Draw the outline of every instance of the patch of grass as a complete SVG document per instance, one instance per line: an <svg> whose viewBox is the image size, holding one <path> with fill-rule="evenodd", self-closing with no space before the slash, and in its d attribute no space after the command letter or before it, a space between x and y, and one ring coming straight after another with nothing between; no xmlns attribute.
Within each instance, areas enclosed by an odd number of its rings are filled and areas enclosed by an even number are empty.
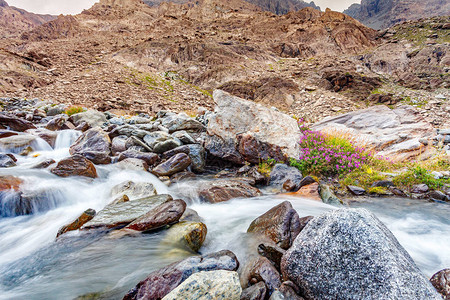
<svg viewBox="0 0 450 300"><path fill-rule="evenodd" d="M371 194L381 195L385 195L389 193L388 189L384 187L372 187L368 189L368 193Z"/></svg>
<svg viewBox="0 0 450 300"><path fill-rule="evenodd" d="M279 163L275 160L273 159L269 159L265 161L259 163L258 167L258 171L267 178L269 178L272 170L275 165L275 164Z"/></svg>
<svg viewBox="0 0 450 300"><path fill-rule="evenodd" d="M354 185L362 187L367 190L369 189L374 182L387 179L387 176L375 170L371 166L365 165L360 169L354 171L340 176L340 185L343 187L350 185Z"/></svg>
<svg viewBox="0 0 450 300"><path fill-rule="evenodd" d="M75 114L80 113L84 111L83 107L79 106L72 106L68 108L64 111L65 115L66 113L69 117Z"/></svg>
<svg viewBox="0 0 450 300"><path fill-rule="evenodd" d="M436 179L424 168L420 166L413 166L403 173L397 176L393 179L394 184L399 187L405 189L410 190L413 185L421 184L425 184L431 189L438 190L442 188L445 184L450 184L450 179Z"/></svg>

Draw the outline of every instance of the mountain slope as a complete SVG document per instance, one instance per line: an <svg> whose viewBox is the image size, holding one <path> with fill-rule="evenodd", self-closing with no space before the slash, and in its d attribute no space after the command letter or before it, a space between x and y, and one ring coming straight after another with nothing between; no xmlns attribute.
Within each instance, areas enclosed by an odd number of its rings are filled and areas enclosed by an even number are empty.
<svg viewBox="0 0 450 300"><path fill-rule="evenodd" d="M259 7L263 10L272 12L278 15L286 14L291 11L297 11L306 7L311 7L319 10L321 9L312 2L308 3L301 0L244 0ZM162 3L168 1L166 0L144 0L145 3L151 6L156 6ZM181 4L192 2L191 0L168 0L174 3Z"/></svg>
<svg viewBox="0 0 450 300"><path fill-rule="evenodd" d="M352 4L344 13L360 21L367 26L376 29L384 29L402 21L413 20L435 16L441 16L450 15L450 1L446 0L428 0L424 1L416 0L362 0L360 4Z"/></svg>
<svg viewBox="0 0 450 300"><path fill-rule="evenodd" d="M0 37L11 37L18 36L22 33L32 29L42 24L51 20L55 19L55 16L49 15L42 15L38 14L30 13L24 10L15 7L9 6L7 2L3 0L0 0Z"/></svg>

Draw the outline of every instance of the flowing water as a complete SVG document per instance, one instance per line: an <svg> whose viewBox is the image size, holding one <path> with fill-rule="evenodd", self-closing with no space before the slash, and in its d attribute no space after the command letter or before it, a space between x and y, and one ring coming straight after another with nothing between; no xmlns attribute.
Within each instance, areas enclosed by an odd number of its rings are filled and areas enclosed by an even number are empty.
<svg viewBox="0 0 450 300"><path fill-rule="evenodd" d="M24 181L23 190L30 193L42 192L47 201L33 205L33 215L16 216L11 212L8 217L0 217L0 299L71 299L90 293L100 293L104 299L121 299L123 295L151 272L191 254L169 248L160 242L164 236L163 231L137 237L113 238L103 232L71 232L55 241L56 233L61 226L70 222L89 207L98 211L111 201L110 191L112 187L124 181L151 182L159 193L167 193L188 200L189 206L198 212L208 227L208 236L200 252L205 253L226 249L234 251L242 262L246 256L246 230L253 219L285 200L290 200L300 216L317 215L336 208L319 202L279 195L270 195L249 199L238 199L216 204L200 203L196 193L197 181L181 183L169 189L149 172L120 170L115 165L97 166L99 177L95 180L79 178L60 178L45 170L29 169L36 163L48 158L59 160L69 155L68 148L80 134L74 131L64 131L59 134L54 151L43 145L35 145L36 153L26 157L19 157L17 168L0 169L0 175L12 175L20 177ZM429 276L439 270L450 266L450 205L409 199L369 199L353 206L366 208L372 211L385 223L411 255L425 274Z"/></svg>

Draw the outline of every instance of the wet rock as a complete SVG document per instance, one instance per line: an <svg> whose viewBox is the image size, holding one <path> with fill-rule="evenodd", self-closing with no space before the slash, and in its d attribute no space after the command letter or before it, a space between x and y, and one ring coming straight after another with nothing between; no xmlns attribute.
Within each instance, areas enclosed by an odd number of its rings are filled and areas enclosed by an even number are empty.
<svg viewBox="0 0 450 300"><path fill-rule="evenodd" d="M163 131L154 131L156 132L151 132L146 134L143 138L144 142L152 149L159 143L169 140L173 139L169 134Z"/></svg>
<svg viewBox="0 0 450 300"><path fill-rule="evenodd" d="M165 152L173 149L178 147L182 145L182 142L177 139L170 139L156 144L153 149L153 152L161 154Z"/></svg>
<svg viewBox="0 0 450 300"><path fill-rule="evenodd" d="M0 129L0 139L12 136L18 135L20 133L15 132L10 130Z"/></svg>
<svg viewBox="0 0 450 300"><path fill-rule="evenodd" d="M207 232L207 228L205 224L200 222L193 222L186 221L175 224L168 229L165 237L162 243L167 245L171 245L179 248L184 249L189 251L198 252L204 242L206 238Z"/></svg>
<svg viewBox="0 0 450 300"><path fill-rule="evenodd" d="M236 97L217 89L214 93L214 99L217 105L215 113L210 117L207 130L207 136L204 147L214 156L236 163L242 164L246 161L255 163L272 158L278 161L284 161L288 157L298 157L300 153L298 141L301 134L295 120L288 116L272 109L267 108L259 104Z"/></svg>
<svg viewBox="0 0 450 300"><path fill-rule="evenodd" d="M261 256L265 257L270 260L277 269L278 270L280 270L280 265L282 257L285 253L286 251L280 247L276 246L275 244L263 243L258 246L258 252Z"/></svg>
<svg viewBox="0 0 450 300"><path fill-rule="evenodd" d="M88 111L75 114L70 117L69 120L72 123L76 126L78 126L84 123L88 124L89 127L102 127L107 121L105 114L96 110L88 110Z"/></svg>
<svg viewBox="0 0 450 300"><path fill-rule="evenodd" d="M183 144L195 144L196 142L194 138L188 133L185 131L177 131L172 134L172 138L173 137L180 140Z"/></svg>
<svg viewBox="0 0 450 300"><path fill-rule="evenodd" d="M129 149L119 154L118 160L121 161L128 158L134 158L139 159L145 161L150 167L159 161L159 157L157 154L153 153L137 151L135 150Z"/></svg>
<svg viewBox="0 0 450 300"><path fill-rule="evenodd" d="M255 197L263 195L260 190L243 181L237 180L228 180L222 179L220 180L210 181L205 183L200 186L199 191L199 196L202 201L212 203L217 203L227 201L234 198L248 198Z"/></svg>
<svg viewBox="0 0 450 300"><path fill-rule="evenodd" d="M54 148L55 144L58 134L57 132L52 131L42 128L38 128L40 129L30 129L25 132L39 137L45 141L53 148Z"/></svg>
<svg viewBox="0 0 450 300"><path fill-rule="evenodd" d="M158 194L155 188L152 183L146 182L141 182L125 181L117 185L112 188L111 193L112 197L116 198L125 195L127 195L131 200L143 198L152 196Z"/></svg>
<svg viewBox="0 0 450 300"><path fill-rule="evenodd" d="M303 217L299 219L300 227L299 225L300 231L304 229L307 224L315 217L311 216L305 216L307 217Z"/></svg>
<svg viewBox="0 0 450 300"><path fill-rule="evenodd" d="M9 155L0 153L0 168L7 168L16 166L16 164L15 162Z"/></svg>
<svg viewBox="0 0 450 300"><path fill-rule="evenodd" d="M262 281L264 282L267 288L267 295L270 296L274 291L280 287L281 283L281 277L279 273L274 266L267 258L259 256L253 259L247 264L242 272L241 276L242 284L244 287L249 285L251 283L256 283Z"/></svg>
<svg viewBox="0 0 450 300"><path fill-rule="evenodd" d="M113 155L117 155L127 150L126 144L128 137L124 136L117 136L112 139L111 146L111 151Z"/></svg>
<svg viewBox="0 0 450 300"><path fill-rule="evenodd" d="M97 172L95 167L93 163L84 157L80 155L74 155L74 156L66 158L58 162L57 166L52 169L51 172L56 175L62 177L79 176L83 176L93 178L97 178Z"/></svg>
<svg viewBox="0 0 450 300"><path fill-rule="evenodd" d="M19 154L21 156L27 156L35 150L33 148L29 146L29 147L26 148L22 150Z"/></svg>
<svg viewBox="0 0 450 300"><path fill-rule="evenodd" d="M319 192L319 184L316 182L313 183L302 187L296 192L291 194L298 197L302 197L313 200L318 201L322 201Z"/></svg>
<svg viewBox="0 0 450 300"><path fill-rule="evenodd" d="M407 197L407 194L400 189L398 188L392 187L394 188L390 188L390 191L395 195L401 197Z"/></svg>
<svg viewBox="0 0 450 300"><path fill-rule="evenodd" d="M293 300L304 300L302 296L301 298L297 293L298 287L291 281L286 281L281 284L281 285L277 292L280 294L276 295L274 292L272 295L269 300L274 300L278 299L282 300L286 299Z"/></svg>
<svg viewBox="0 0 450 300"><path fill-rule="evenodd" d="M335 194L330 186L326 184L322 184L321 182L319 191L322 202L323 202L327 204L338 205L342 203L342 202Z"/></svg>
<svg viewBox="0 0 450 300"><path fill-rule="evenodd" d="M4 175L0 176L0 192L12 190L17 191L19 190L20 186L23 182L20 178L8 175Z"/></svg>
<svg viewBox="0 0 450 300"><path fill-rule="evenodd" d="M97 215L90 221L83 226L82 229L102 228L100 227L109 228L114 228L127 225L145 214L161 204L172 200L171 195L158 195L122 203L106 206L103 210L99 211Z"/></svg>
<svg viewBox="0 0 450 300"><path fill-rule="evenodd" d="M184 153L188 155L190 157L191 161L191 167L194 172L203 172L206 165L206 152L204 148L200 145L196 144L193 144L189 145L185 145L171 150L164 153L163 152L163 157L169 158L179 153Z"/></svg>
<svg viewBox="0 0 450 300"><path fill-rule="evenodd" d="M180 219L179 222L202 222L202 219L195 210L188 208L187 207L184 213Z"/></svg>
<svg viewBox="0 0 450 300"><path fill-rule="evenodd" d="M35 129L36 127L30 122L26 120L13 116L8 116L2 113L0 113L0 125L2 125L9 128L9 129L14 131L23 132L29 129Z"/></svg>
<svg viewBox="0 0 450 300"><path fill-rule="evenodd" d="M265 284L263 284L265 283L261 281L249 287L245 289L244 289L241 295L241 300L265 300L266 298L267 289Z"/></svg>
<svg viewBox="0 0 450 300"><path fill-rule="evenodd" d="M63 127L66 122L68 117L66 115L62 115L56 117L51 120L46 124L45 128L49 130L54 131L62 130Z"/></svg>
<svg viewBox="0 0 450 300"><path fill-rule="evenodd" d="M9 137L0 139L0 150L3 151L8 152L19 153L25 148L30 146L36 141L37 137L33 135L27 134L22 134L18 135L12 136Z"/></svg>
<svg viewBox="0 0 450 300"><path fill-rule="evenodd" d="M109 157L111 145L111 141L107 133L99 127L94 127L83 133L70 148L70 155L79 154L91 160L93 163L100 164L107 164L111 162L111 160Z"/></svg>
<svg viewBox="0 0 450 300"><path fill-rule="evenodd" d="M270 174L270 179L269 184L280 189L282 188L284 184L288 181L292 184L293 188L290 190L297 190L301 187L299 185L303 177L301 173L298 169L294 167L290 167L284 164L276 164L272 170Z"/></svg>
<svg viewBox="0 0 450 300"><path fill-rule="evenodd" d="M170 265L152 273L124 296L123 300L151 299L161 299L182 283L194 273L205 271L224 270L231 271L235 271L239 268L239 263L236 257L231 251L224 250L219 252L214 253L203 256L198 256L190 257L179 262L176 262Z"/></svg>
<svg viewBox="0 0 450 300"><path fill-rule="evenodd" d="M134 158L127 158L123 160L122 160L116 164L115 165L117 168L125 170L145 171L147 171L149 167L148 166L146 162L140 159Z"/></svg>
<svg viewBox="0 0 450 300"><path fill-rule="evenodd" d="M164 226L173 224L177 222L183 214L186 208L186 203L182 200L179 199L171 201L165 202L154 208L125 227L125 229L129 229L143 232L155 230L164 227Z"/></svg>
<svg viewBox="0 0 450 300"><path fill-rule="evenodd" d="M442 192L438 191L431 191L430 193L429 191L428 197L433 200L438 201L450 201L450 199L447 195Z"/></svg>
<svg viewBox="0 0 450 300"><path fill-rule="evenodd" d="M177 182L185 180L194 179L196 176L196 174L188 171L184 171L175 174L170 177L170 182L174 183Z"/></svg>
<svg viewBox="0 0 450 300"><path fill-rule="evenodd" d="M363 188L356 186L349 186L351 185L347 186L348 191L350 191L353 195L357 196L361 196L365 194L366 194L366 192Z"/></svg>
<svg viewBox="0 0 450 300"><path fill-rule="evenodd" d="M279 246L284 249L288 249L292 244L294 240L300 231L300 225L298 213L293 208L290 202L286 201L274 207L267 212L256 219L251 223L247 231L250 233L262 234L269 238Z"/></svg>
<svg viewBox="0 0 450 300"><path fill-rule="evenodd" d="M180 153L175 155L166 161L160 164L153 169L153 173L157 175L158 176L169 176L181 171L185 170L191 163L191 160L187 154L184 153Z"/></svg>
<svg viewBox="0 0 450 300"><path fill-rule="evenodd" d="M313 219L300 233L292 246L282 258L281 267L283 277L292 281L300 288L306 299L335 299L343 297L350 299L436 299L440 298L425 276L419 270L410 256L401 246L387 227L371 213L364 209L339 209L327 213Z"/></svg>
<svg viewBox="0 0 450 300"><path fill-rule="evenodd" d="M57 234L57 238L61 235L67 232L77 230L79 229L85 224L94 218L96 211L92 209L88 209L75 220L71 223L60 228Z"/></svg>
<svg viewBox="0 0 450 300"><path fill-rule="evenodd" d="M219 299L239 300L241 295L242 289L239 283L239 276L236 272L221 270L215 271L199 272L192 275L171 292L162 299L165 300L188 299L210 300Z"/></svg>
<svg viewBox="0 0 450 300"><path fill-rule="evenodd" d="M193 118L191 118L185 114L181 113L176 115L171 115L164 117L161 121L162 126L163 126L169 130L169 134L177 131L199 131L204 130L205 127L198 121Z"/></svg>
<svg viewBox="0 0 450 300"><path fill-rule="evenodd" d="M423 194L428 192L429 191L429 187L425 184L419 184L417 185L413 185L411 189L411 193Z"/></svg>
<svg viewBox="0 0 450 300"><path fill-rule="evenodd" d="M450 269L445 269L436 273L431 277L430 281L437 291L442 295L445 300L449 300L450 298Z"/></svg>

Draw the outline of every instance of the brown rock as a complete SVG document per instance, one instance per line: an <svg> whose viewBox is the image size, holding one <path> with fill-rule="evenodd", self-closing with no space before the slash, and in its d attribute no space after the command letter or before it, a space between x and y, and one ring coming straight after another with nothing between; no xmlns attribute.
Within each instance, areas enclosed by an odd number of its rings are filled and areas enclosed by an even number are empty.
<svg viewBox="0 0 450 300"><path fill-rule="evenodd" d="M186 203L182 200L178 199L164 203L151 210L147 213L134 221L124 228L143 232L148 231L155 230L160 228L177 222L183 214L186 208Z"/></svg>
<svg viewBox="0 0 450 300"><path fill-rule="evenodd" d="M142 152L130 149L119 154L118 160L121 161L127 158L135 158L140 159L146 162L148 166L151 166L158 162L159 158L158 154L147 152Z"/></svg>
<svg viewBox="0 0 450 300"><path fill-rule="evenodd" d="M183 153L180 153L175 155L166 161L160 164L153 169L153 173L154 173L158 176L169 176L181 171L185 170L191 163L191 160L187 154Z"/></svg>
<svg viewBox="0 0 450 300"><path fill-rule="evenodd" d="M64 124L66 123L67 117L68 116L57 116L48 122L45 128L52 131L57 131L62 129Z"/></svg>
<svg viewBox="0 0 450 300"><path fill-rule="evenodd" d="M0 113L0 125L6 126L10 128L11 130L16 131L23 132L29 129L36 129L36 127L30 122L20 118L12 116L8 116Z"/></svg>
<svg viewBox="0 0 450 300"><path fill-rule="evenodd" d="M23 181L16 177L7 175L5 176L0 176L0 192L4 191L13 190L18 191Z"/></svg>
<svg viewBox="0 0 450 300"><path fill-rule="evenodd" d="M302 197L321 202L322 200L319 193L319 184L316 182L312 183L312 184L304 186L294 193L289 194L298 197Z"/></svg>
<svg viewBox="0 0 450 300"><path fill-rule="evenodd" d="M70 148L70 155L79 154L91 160L93 163L100 164L107 164L111 162L111 159L109 158L111 143L111 141L107 133L99 127L94 127L81 135L77 140Z"/></svg>
<svg viewBox="0 0 450 300"><path fill-rule="evenodd" d="M274 291L274 290L279 288L281 284L281 277L279 273L269 260L267 258L259 256L259 257L253 259L247 264L242 272L241 278L244 287L250 284L254 284L258 282L262 281L266 284L267 290L267 295L270 296Z"/></svg>
<svg viewBox="0 0 450 300"><path fill-rule="evenodd" d="M251 286L250 286L244 290L243 291L241 295L241 300L265 300L266 298L267 289L265 283L261 281Z"/></svg>
<svg viewBox="0 0 450 300"><path fill-rule="evenodd" d="M71 223L60 228L57 234L57 238L61 235L69 231L72 231L80 229L83 225L93 219L96 213L94 209L88 209L81 215L75 220Z"/></svg>
<svg viewBox="0 0 450 300"><path fill-rule="evenodd" d="M253 233L262 234L266 236L276 243L280 247L287 250L292 244L294 240L300 231L300 225L298 213L293 208L290 202L286 201L274 207L264 214L253 221L246 232Z"/></svg>
<svg viewBox="0 0 450 300"><path fill-rule="evenodd" d="M278 270L280 270L280 265L282 257L286 251L280 247L277 246L273 244L267 243L263 243L258 246L258 252L261 256L265 257L271 261L277 269Z"/></svg>
<svg viewBox="0 0 450 300"><path fill-rule="evenodd" d="M247 198L261 196L262 194L260 190L243 181L237 180L216 180L202 184L199 190L199 196L201 200L207 202L211 203L215 203L227 201L233 198Z"/></svg>
<svg viewBox="0 0 450 300"><path fill-rule="evenodd" d="M96 178L97 174L96 169L93 163L84 157L80 155L74 155L74 156L64 159L59 162L56 167L50 171L54 174L62 177L77 176L83 176L92 178Z"/></svg>
<svg viewBox="0 0 450 300"><path fill-rule="evenodd" d="M450 298L450 269L445 269L436 273L432 276L430 280L432 284L436 289L443 297L445 300L449 300Z"/></svg>

